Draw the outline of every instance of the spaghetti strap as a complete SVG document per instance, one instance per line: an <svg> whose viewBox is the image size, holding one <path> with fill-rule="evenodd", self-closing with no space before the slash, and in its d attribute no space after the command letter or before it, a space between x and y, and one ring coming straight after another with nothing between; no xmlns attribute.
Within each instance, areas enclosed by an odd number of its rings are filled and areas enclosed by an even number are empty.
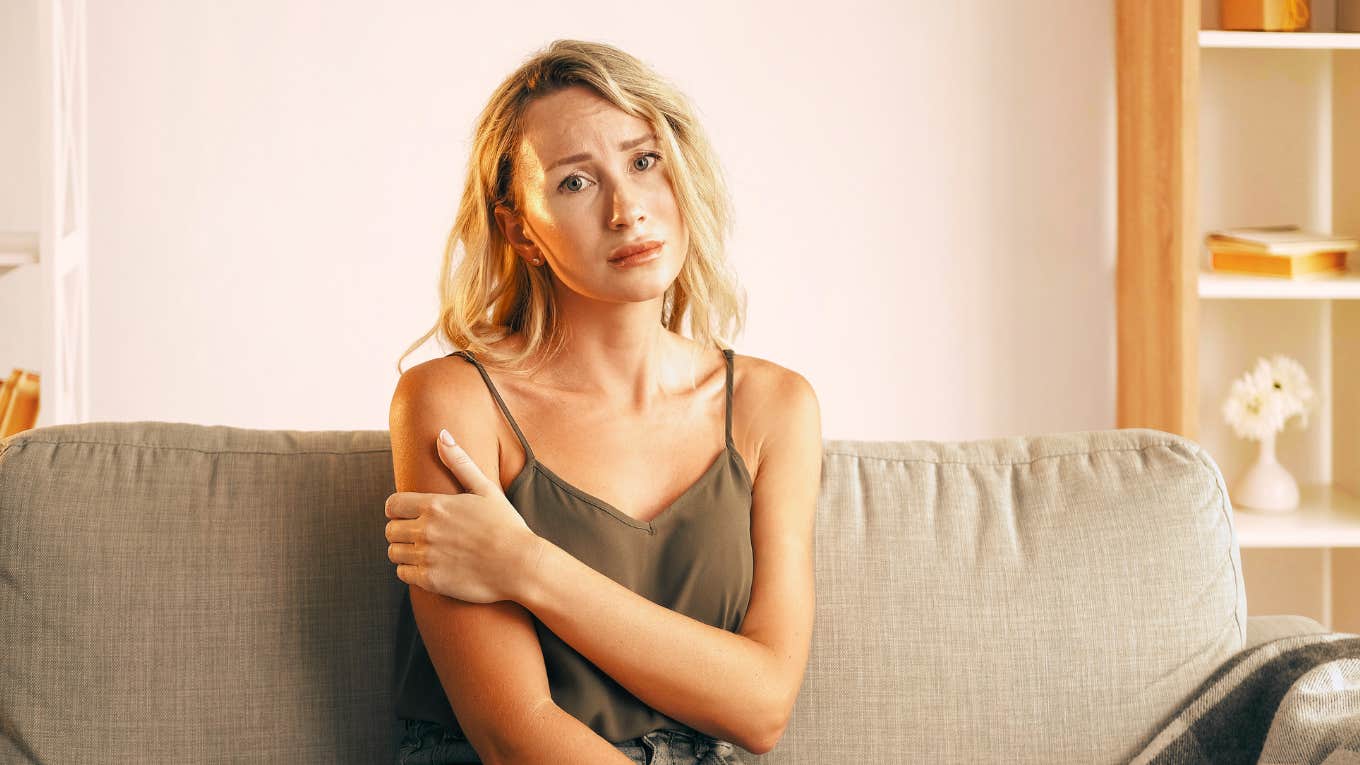
<svg viewBox="0 0 1360 765"><path fill-rule="evenodd" d="M513 429L525 452L527 464L533 464L536 460L527 440L493 383L480 363L475 358L470 351L463 350L447 354L450 356L457 355L464 358L473 364L481 375L499 407Z"/></svg>
<svg viewBox="0 0 1360 765"><path fill-rule="evenodd" d="M732 412L734 365L733 349L728 348L723 350L727 368L726 373L725 433L726 447L735 448L732 436Z"/></svg>

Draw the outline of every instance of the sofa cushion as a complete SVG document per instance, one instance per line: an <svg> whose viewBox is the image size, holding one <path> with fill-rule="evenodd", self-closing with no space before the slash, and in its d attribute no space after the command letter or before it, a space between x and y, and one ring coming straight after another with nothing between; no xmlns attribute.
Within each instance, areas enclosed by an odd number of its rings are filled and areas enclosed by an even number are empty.
<svg viewBox="0 0 1360 765"><path fill-rule="evenodd" d="M395 615L404 588L386 557L384 502L394 485L388 432L286 432L152 422L52 426L11 436L0 453L0 573L0 646L0 725L8 742L4 762L390 762L396 744L391 704Z"/></svg>
<svg viewBox="0 0 1360 765"><path fill-rule="evenodd" d="M817 603L813 645L805 681L786 734L763 762L892 762L1123 763L1145 746L1158 724L1245 642L1246 600L1230 505L1220 471L1200 446L1184 438L1155 430L1125 429L947 443L831 441L826 444L816 528Z"/></svg>

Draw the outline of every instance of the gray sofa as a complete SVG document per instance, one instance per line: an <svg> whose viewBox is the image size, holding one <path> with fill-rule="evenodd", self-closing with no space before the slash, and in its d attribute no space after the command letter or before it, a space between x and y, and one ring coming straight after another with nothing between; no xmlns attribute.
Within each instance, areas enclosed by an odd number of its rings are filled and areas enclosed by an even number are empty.
<svg viewBox="0 0 1360 765"><path fill-rule="evenodd" d="M1127 763L1217 666L1252 643L1323 629L1305 617L1248 617L1233 517L1218 467L1195 442L1156 430L1126 429L959 442L827 441L816 529L817 623L805 682L786 735L760 762L812 764L926 762ZM395 615L403 588L386 556L384 500L395 488L386 431L272 431L158 422L109 422L39 428L0 441L0 763L391 762L396 742L391 693Z"/></svg>

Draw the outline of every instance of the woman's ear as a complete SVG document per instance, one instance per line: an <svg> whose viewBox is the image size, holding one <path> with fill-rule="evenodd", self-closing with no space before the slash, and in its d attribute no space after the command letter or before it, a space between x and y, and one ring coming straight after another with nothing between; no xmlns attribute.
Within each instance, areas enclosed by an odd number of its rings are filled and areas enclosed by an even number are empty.
<svg viewBox="0 0 1360 765"><path fill-rule="evenodd" d="M520 214L513 211L503 205L497 204L494 209L494 214L501 232L510 245L520 256L530 260L539 256L537 246L527 235Z"/></svg>

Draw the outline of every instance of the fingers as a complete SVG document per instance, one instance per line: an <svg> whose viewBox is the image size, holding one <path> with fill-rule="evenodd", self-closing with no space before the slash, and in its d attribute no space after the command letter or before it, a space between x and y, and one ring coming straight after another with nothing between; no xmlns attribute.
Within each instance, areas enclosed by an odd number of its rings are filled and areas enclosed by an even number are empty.
<svg viewBox="0 0 1360 765"><path fill-rule="evenodd" d="M386 524L385 537L389 542L398 543L413 543L425 541L422 526L417 520L391 520Z"/></svg>
<svg viewBox="0 0 1360 765"><path fill-rule="evenodd" d="M432 504L439 495L415 492L399 492L389 495L385 503L385 516L394 519L411 519L420 517L424 509Z"/></svg>
<svg viewBox="0 0 1360 765"><path fill-rule="evenodd" d="M427 589L424 575L422 569L413 565L397 565L397 575L400 580L409 585L415 585Z"/></svg>
<svg viewBox="0 0 1360 765"><path fill-rule="evenodd" d="M441 429L441 436L437 441L437 450L441 460L450 471L458 483L469 493L490 496L500 493L500 485L486 476L462 447L453 442L451 438L446 444L442 437L449 434Z"/></svg>
<svg viewBox="0 0 1360 765"><path fill-rule="evenodd" d="M415 566L422 565L424 561L424 555L423 550L417 550L414 544L393 543L388 546L388 557L391 562L397 564L399 568L403 565Z"/></svg>
<svg viewBox="0 0 1360 765"><path fill-rule="evenodd" d="M424 551L416 548L416 542L423 542L423 527L419 520L421 516L420 505L422 494L408 492L404 493L399 492L389 496L385 504L385 514L390 519L385 526L385 536L389 542L388 559L395 564L398 578L405 583L427 589L427 576L424 571Z"/></svg>

